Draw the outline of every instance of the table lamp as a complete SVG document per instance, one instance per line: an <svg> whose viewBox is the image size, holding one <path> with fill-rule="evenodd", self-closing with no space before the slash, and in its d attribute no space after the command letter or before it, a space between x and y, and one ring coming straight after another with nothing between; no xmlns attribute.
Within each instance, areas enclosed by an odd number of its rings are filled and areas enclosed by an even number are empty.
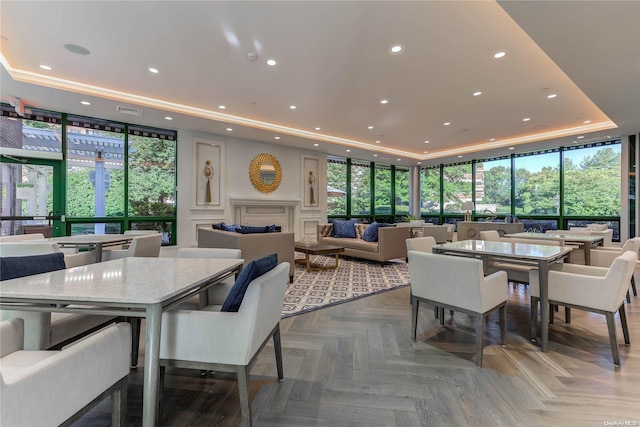
<svg viewBox="0 0 640 427"><path fill-rule="evenodd" d="M474 210L474 203L472 202L467 201L462 203L461 208L464 212L465 210L464 217L464 221L466 221L470 222L472 219L472 212L470 211Z"/></svg>

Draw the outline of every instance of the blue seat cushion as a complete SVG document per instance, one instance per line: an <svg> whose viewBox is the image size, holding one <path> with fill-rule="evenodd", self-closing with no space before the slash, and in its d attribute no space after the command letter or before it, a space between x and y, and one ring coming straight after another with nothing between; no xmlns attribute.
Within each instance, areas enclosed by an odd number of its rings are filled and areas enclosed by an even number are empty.
<svg viewBox="0 0 640 427"><path fill-rule="evenodd" d="M355 229L355 220L335 220L332 222L333 226L333 237L340 238L340 237L347 238L356 238Z"/></svg>
<svg viewBox="0 0 640 427"><path fill-rule="evenodd" d="M32 275L66 269L64 254L60 252L48 254L27 256L9 257L0 257L0 280L8 280Z"/></svg>
<svg viewBox="0 0 640 427"><path fill-rule="evenodd" d="M261 276L276 267L278 263L277 254L274 253L250 262L244 267L230 291L222 306L221 311L226 312L238 312L247 289L250 283L255 279Z"/></svg>
<svg viewBox="0 0 640 427"><path fill-rule="evenodd" d="M262 226L250 226L242 225L238 228L237 232L244 234L263 233L268 233L275 232L275 223L274 225Z"/></svg>

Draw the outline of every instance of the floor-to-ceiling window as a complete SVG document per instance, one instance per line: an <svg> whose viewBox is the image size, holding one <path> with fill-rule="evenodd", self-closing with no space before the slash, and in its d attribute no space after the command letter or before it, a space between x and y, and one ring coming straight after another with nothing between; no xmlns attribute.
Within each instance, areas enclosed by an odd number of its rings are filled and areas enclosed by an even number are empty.
<svg viewBox="0 0 640 427"><path fill-rule="evenodd" d="M440 216L440 195L441 193L440 166L434 167L423 167L420 171L420 208L421 216Z"/></svg>
<svg viewBox="0 0 640 427"><path fill-rule="evenodd" d="M351 215L358 216L368 216L372 214L371 203L371 173L370 162L368 162L357 160L351 160Z"/></svg>
<svg viewBox="0 0 640 427"><path fill-rule="evenodd" d="M560 152L556 150L551 152L541 153L536 153L528 155L516 156L514 163L515 173L515 198L514 203L516 215L533 215L560 216Z"/></svg>
<svg viewBox="0 0 640 427"><path fill-rule="evenodd" d="M476 212L482 212L496 214L510 214L511 210L511 158L504 158L502 159L478 161L475 165L476 169L476 192L475 208Z"/></svg>
<svg viewBox="0 0 640 427"><path fill-rule="evenodd" d="M443 201L443 213L458 213L462 212L462 203L466 201L472 201L472 167L471 163L464 163L466 164L447 165L443 167L443 181L442 185Z"/></svg>
<svg viewBox="0 0 640 427"><path fill-rule="evenodd" d="M346 159L333 157L329 156L327 162L327 212L328 216L339 216L341 217L348 216L347 205L347 163Z"/></svg>
<svg viewBox="0 0 640 427"><path fill-rule="evenodd" d="M392 169L390 165L381 164L375 163L375 175L374 179L375 187L374 193L375 213L378 216L391 215L392 211L392 202L391 198L392 194Z"/></svg>
<svg viewBox="0 0 640 427"><path fill-rule="evenodd" d="M400 167L396 167L395 170L395 216L405 216L409 215L410 200L409 197L409 189L410 181L408 168Z"/></svg>

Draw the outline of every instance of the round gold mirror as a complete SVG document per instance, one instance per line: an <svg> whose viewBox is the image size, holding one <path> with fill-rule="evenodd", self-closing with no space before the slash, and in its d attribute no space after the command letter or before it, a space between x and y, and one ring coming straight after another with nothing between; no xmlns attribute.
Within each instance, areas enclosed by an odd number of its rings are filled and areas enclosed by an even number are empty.
<svg viewBox="0 0 640 427"><path fill-rule="evenodd" d="M275 191L278 187L282 179L282 171L279 162L273 155L262 153L253 158L250 164L249 173L251 182L256 189L264 193L269 193Z"/></svg>

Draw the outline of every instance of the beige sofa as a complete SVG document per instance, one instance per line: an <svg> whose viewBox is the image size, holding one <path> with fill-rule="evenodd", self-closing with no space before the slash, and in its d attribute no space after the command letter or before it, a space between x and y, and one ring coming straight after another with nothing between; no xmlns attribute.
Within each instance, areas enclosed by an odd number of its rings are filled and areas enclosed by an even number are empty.
<svg viewBox="0 0 640 427"><path fill-rule="evenodd" d="M290 281L293 282L295 268L294 253L294 233L290 232L259 233L245 234L214 229L200 228L198 231L198 247L203 248L221 248L240 249L245 265L249 262L256 259L273 253L277 253L279 263L287 261L290 265Z"/></svg>
<svg viewBox="0 0 640 427"><path fill-rule="evenodd" d="M337 238L333 237L333 224L320 224L317 228L317 239L318 243L339 246L345 248L343 255L382 262L397 258L406 259L407 254L406 245L406 239L411 237L411 227L381 227L378 231L379 233L378 242L369 242L362 240L362 236L369 224L355 224L356 238Z"/></svg>

